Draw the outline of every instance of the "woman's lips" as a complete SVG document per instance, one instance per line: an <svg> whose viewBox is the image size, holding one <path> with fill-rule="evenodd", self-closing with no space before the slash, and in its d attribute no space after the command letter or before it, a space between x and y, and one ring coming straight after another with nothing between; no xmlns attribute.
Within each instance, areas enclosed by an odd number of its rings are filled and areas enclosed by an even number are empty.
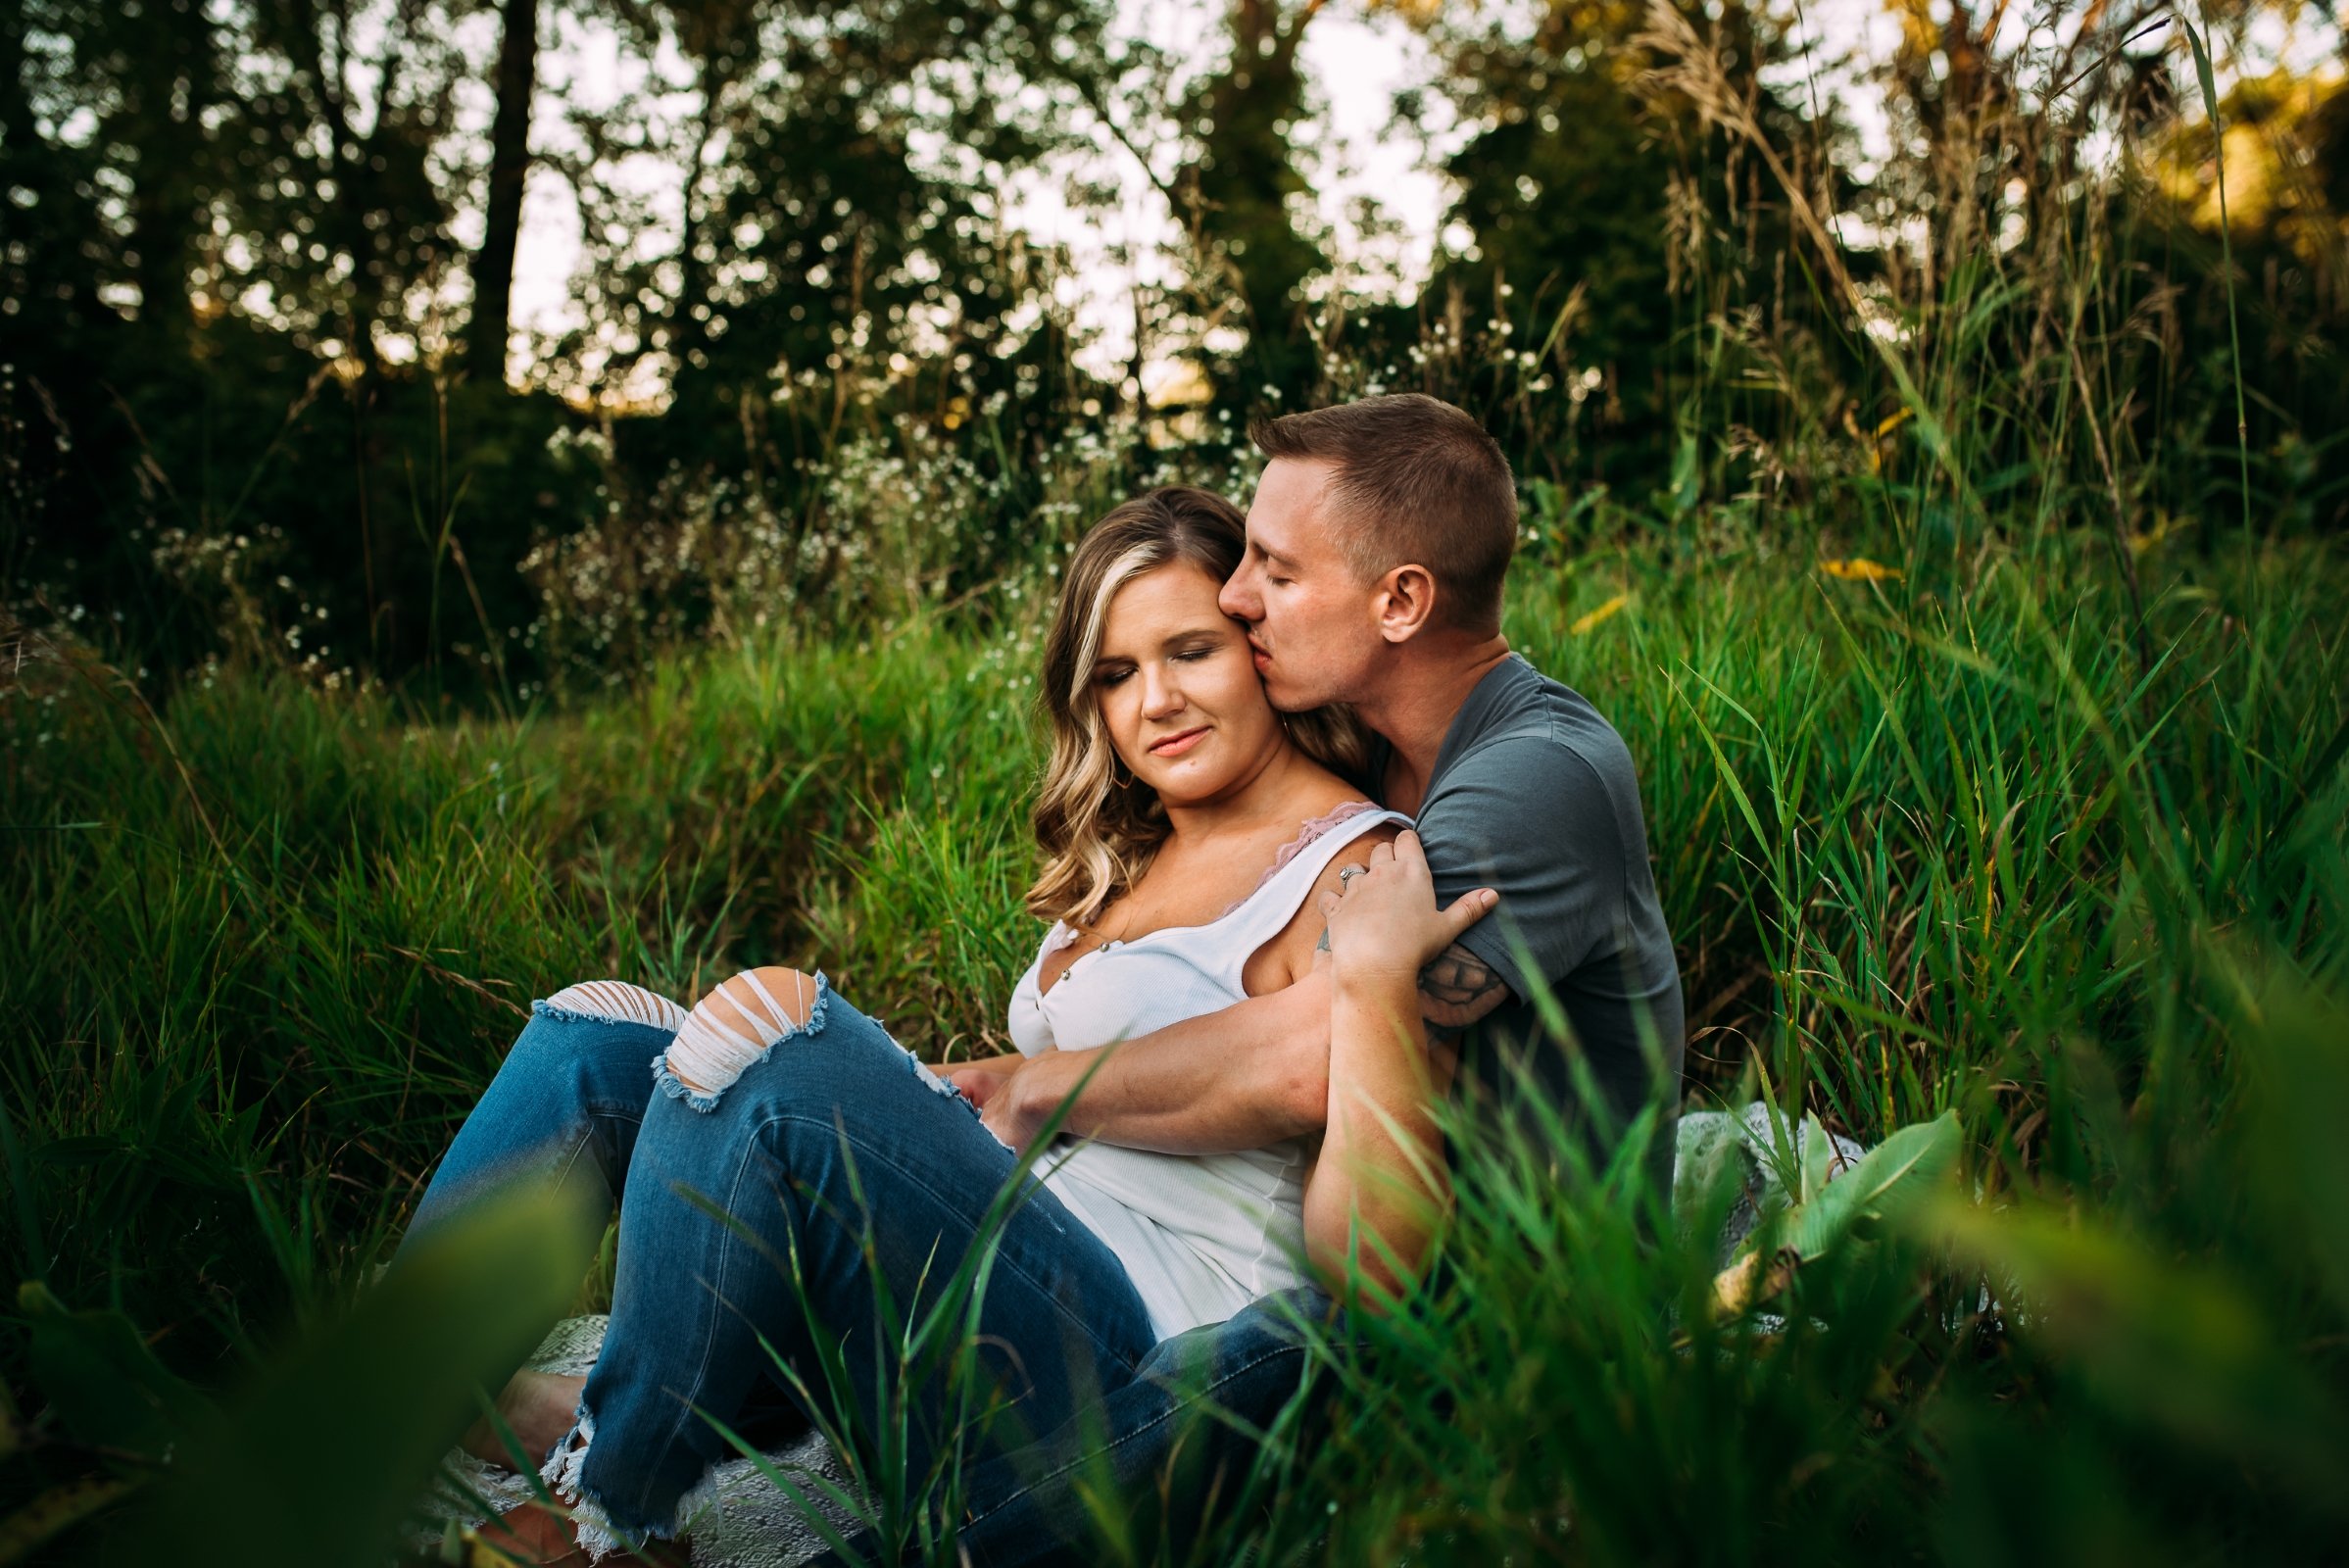
<svg viewBox="0 0 2349 1568"><path fill-rule="evenodd" d="M1180 756L1192 749L1209 733L1208 727L1203 726L1185 731L1150 746L1152 755L1166 758Z"/></svg>

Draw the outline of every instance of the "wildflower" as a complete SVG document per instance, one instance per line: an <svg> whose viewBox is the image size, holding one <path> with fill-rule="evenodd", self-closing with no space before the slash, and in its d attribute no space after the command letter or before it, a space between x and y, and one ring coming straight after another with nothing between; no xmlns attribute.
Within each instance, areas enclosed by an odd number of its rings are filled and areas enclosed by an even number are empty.
<svg viewBox="0 0 2349 1568"><path fill-rule="evenodd" d="M1864 557L1821 561L1821 569L1839 580L1875 582L1887 579L1898 580L1903 575L1900 571Z"/></svg>
<svg viewBox="0 0 2349 1568"><path fill-rule="evenodd" d="M1580 637L1587 634L1624 610L1629 602L1629 594L1617 594L1594 609L1574 620L1569 627L1569 635Z"/></svg>

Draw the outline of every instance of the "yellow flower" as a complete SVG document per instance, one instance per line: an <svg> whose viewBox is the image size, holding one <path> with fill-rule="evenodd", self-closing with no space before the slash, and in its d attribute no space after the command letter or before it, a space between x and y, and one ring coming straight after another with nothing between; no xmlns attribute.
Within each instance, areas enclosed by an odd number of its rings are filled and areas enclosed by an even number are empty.
<svg viewBox="0 0 2349 1568"><path fill-rule="evenodd" d="M1863 557L1826 560L1820 563L1821 568L1830 575L1838 579L1856 581L1877 581L1901 578L1903 574L1898 570Z"/></svg>
<svg viewBox="0 0 2349 1568"><path fill-rule="evenodd" d="M1570 624L1569 633L1574 636L1585 635L1622 611L1628 605L1629 595L1618 594L1591 611L1577 618Z"/></svg>

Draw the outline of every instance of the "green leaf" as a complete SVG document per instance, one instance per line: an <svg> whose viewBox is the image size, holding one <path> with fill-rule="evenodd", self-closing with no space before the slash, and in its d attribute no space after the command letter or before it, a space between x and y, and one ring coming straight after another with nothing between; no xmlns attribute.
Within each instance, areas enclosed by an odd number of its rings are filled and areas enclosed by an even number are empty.
<svg viewBox="0 0 2349 1568"><path fill-rule="evenodd" d="M1839 1179L1826 1186L1815 1199L1803 1204L1790 1227L1787 1244L1806 1261L1826 1253L1863 1216L1891 1223L1900 1220L1955 1171L1962 1137L1954 1111L1946 1111L1934 1120L1897 1130Z"/></svg>
<svg viewBox="0 0 2349 1568"><path fill-rule="evenodd" d="M2295 1354L2296 1347L2251 1292L2221 1271L2158 1253L2131 1238L2039 1205L1992 1212L1953 1196L1912 1213L1917 1229L1983 1266L2013 1331L2038 1341L2086 1374L2101 1401L2132 1422L2157 1424L2184 1443L2296 1484L2311 1502L2337 1516L2348 1506L2337 1480L2349 1471L2349 1417Z"/></svg>
<svg viewBox="0 0 2349 1568"><path fill-rule="evenodd" d="M1795 1152L1798 1168L1798 1201L1807 1204L1817 1198L1826 1187L1835 1161L1835 1146L1814 1113L1805 1111Z"/></svg>
<svg viewBox="0 0 2349 1568"><path fill-rule="evenodd" d="M357 1304L270 1366L229 1416L219 1435L159 1494L143 1546L123 1560L188 1563L364 1562L387 1548L401 1517L421 1494L438 1461L477 1414L476 1389L501 1387L570 1299L601 1230L588 1215L530 1195L488 1202L418 1242Z"/></svg>
<svg viewBox="0 0 2349 1568"><path fill-rule="evenodd" d="M211 1418L210 1406L191 1387L166 1369L125 1315L112 1310L72 1311L44 1285L31 1281L20 1287L18 1303L29 1326L28 1365L31 1378L70 1434L84 1444L162 1460L177 1443L201 1431Z"/></svg>
<svg viewBox="0 0 2349 1568"><path fill-rule="evenodd" d="M2349 1113L2349 1009L2284 971L2272 976L2257 994L2252 1016L2235 1032L2252 1083L2247 1148L2252 1152L2262 1207L2278 1245L2309 1256L2337 1308L2349 1313L2349 1208L2340 1200L2349 1191L2349 1140L2342 1137Z"/></svg>

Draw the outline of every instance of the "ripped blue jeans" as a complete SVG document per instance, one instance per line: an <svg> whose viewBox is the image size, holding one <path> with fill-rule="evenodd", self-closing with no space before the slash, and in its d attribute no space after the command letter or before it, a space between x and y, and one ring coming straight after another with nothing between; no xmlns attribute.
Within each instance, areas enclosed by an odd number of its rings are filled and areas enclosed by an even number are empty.
<svg viewBox="0 0 2349 1568"><path fill-rule="evenodd" d="M548 1478L579 1502L580 1541L594 1553L679 1534L695 1508L690 1494L730 1447L701 1411L730 1425L774 1368L761 1338L823 1396L808 1316L846 1344L857 1417L872 1432L887 1395L874 1349L935 1301L1018 1162L963 1100L816 977L814 1008L714 1099L655 1088L674 1027L656 1007L639 1017L576 1011L541 1002L434 1176L408 1235L415 1238L482 1193L516 1182L545 1183L619 1209L612 1324L579 1404L577 1428L549 1455ZM980 1308L981 1374L1014 1402L973 1459L1065 1426L1093 1401L1130 1382L1154 1344L1147 1311L1116 1255L1043 1187L1030 1183L1006 1222ZM911 1399L909 1473L920 1476L953 1429L939 1390ZM866 1235L895 1305L895 1322L882 1322L864 1246ZM720 1223L686 1195L699 1194L732 1222Z"/></svg>

